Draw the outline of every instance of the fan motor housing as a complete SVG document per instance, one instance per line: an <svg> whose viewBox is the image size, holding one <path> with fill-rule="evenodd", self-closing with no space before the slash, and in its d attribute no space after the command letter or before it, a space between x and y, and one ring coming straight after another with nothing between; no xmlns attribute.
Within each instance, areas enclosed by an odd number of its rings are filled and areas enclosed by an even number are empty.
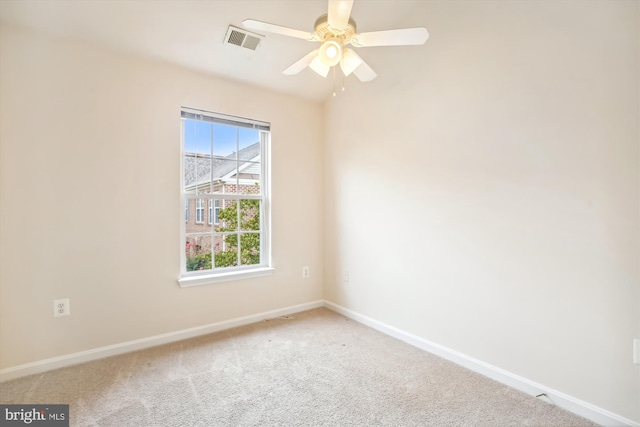
<svg viewBox="0 0 640 427"><path fill-rule="evenodd" d="M328 23L328 15L324 14L319 17L314 24L315 32L321 40L326 40L332 38L336 38L342 41L342 45L348 44L351 37L356 34L356 23L351 17L345 30L337 31L330 27Z"/></svg>

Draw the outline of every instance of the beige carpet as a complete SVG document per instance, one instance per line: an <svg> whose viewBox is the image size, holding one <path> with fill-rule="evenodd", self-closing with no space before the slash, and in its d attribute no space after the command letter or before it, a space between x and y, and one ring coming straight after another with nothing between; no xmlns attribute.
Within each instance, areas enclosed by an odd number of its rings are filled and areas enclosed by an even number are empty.
<svg viewBox="0 0 640 427"><path fill-rule="evenodd" d="M591 422L542 401L519 392L327 310L322 308L222 332L7 382L0 385L0 403L70 403L71 426L381 426L595 426Z"/></svg>

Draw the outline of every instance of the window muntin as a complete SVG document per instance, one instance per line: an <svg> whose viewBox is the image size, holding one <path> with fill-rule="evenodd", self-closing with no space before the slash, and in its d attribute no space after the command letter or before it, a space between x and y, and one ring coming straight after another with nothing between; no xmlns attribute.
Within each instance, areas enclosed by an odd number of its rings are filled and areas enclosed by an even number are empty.
<svg viewBox="0 0 640 427"><path fill-rule="evenodd" d="M269 267L268 193L267 145L270 137L268 124L193 110L182 109L183 172L182 181L183 196L187 212L190 202L196 203L196 218L187 217L182 234L184 247L181 277L223 273ZM204 203L207 203L207 222L204 218Z"/></svg>

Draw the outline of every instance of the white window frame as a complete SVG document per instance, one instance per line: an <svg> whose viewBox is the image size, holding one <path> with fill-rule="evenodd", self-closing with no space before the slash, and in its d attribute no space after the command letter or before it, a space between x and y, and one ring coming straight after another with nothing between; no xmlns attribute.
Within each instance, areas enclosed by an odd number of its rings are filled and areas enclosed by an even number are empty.
<svg viewBox="0 0 640 427"><path fill-rule="evenodd" d="M221 200L218 205L224 205L224 200L234 200L253 199L261 200L260 225L260 250L261 260L260 264L218 268L212 266L212 270L202 271L186 271L186 256L185 252L186 232L186 222L181 220L180 249L181 269L178 282L181 287L188 287L258 277L272 274L274 270L271 257L271 241L270 164L270 123L215 113L181 107L182 117L186 114L188 118L203 119L217 123L235 125L241 127L248 127L261 130L260 134L261 142L260 160L261 194L219 194L213 193L203 194L187 193L184 188L184 120L181 120L181 186L181 206L183 213L188 200ZM215 209L220 210L222 206L214 207L214 213L216 220ZM211 227L212 236L215 229ZM238 236L243 232L238 230Z"/></svg>

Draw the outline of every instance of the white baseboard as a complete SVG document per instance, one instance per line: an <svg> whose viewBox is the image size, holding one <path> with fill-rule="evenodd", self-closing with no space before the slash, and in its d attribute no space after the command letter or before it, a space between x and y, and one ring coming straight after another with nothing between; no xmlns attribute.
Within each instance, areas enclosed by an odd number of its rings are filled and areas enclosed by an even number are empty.
<svg viewBox="0 0 640 427"><path fill-rule="evenodd" d="M70 354L20 365L0 370L0 382L6 381L55 369L156 346L249 324L268 319L317 308L323 306L381 332L450 361L535 397L543 392L553 404L606 427L640 427L640 424L606 410L504 370L435 343L393 327L329 301L314 301L309 303L302 304L187 329Z"/></svg>
<svg viewBox="0 0 640 427"><path fill-rule="evenodd" d="M640 424L616 414L568 395L514 374L507 371L422 338L393 327L329 301L324 302L325 307L388 335L462 366L532 396L537 396L543 393L548 397L547 402L551 401L555 405L606 427L640 427Z"/></svg>
<svg viewBox="0 0 640 427"><path fill-rule="evenodd" d="M11 367L0 370L0 382L2 382L21 377L103 358L126 353L151 347L224 330L257 322L267 319L295 313L324 306L324 302L319 300L312 302L228 320L168 333L98 348Z"/></svg>

